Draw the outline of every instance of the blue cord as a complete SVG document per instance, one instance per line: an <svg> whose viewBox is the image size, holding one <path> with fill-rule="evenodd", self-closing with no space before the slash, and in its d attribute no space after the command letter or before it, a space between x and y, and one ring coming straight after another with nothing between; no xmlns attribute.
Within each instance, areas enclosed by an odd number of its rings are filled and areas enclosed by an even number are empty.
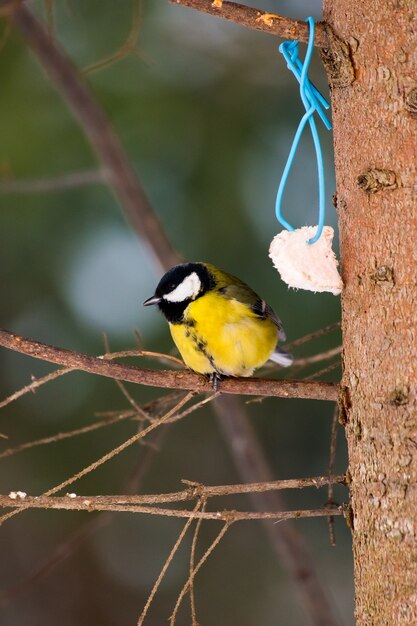
<svg viewBox="0 0 417 626"><path fill-rule="evenodd" d="M287 63L287 67L292 71L300 85L300 96L306 112L299 123L281 179L276 198L276 215L279 222L287 229L291 231L296 230L282 217L282 198L298 145L307 121L309 123L316 153L319 201L318 226L315 236L307 242L310 244L315 243L322 234L325 216L325 184L323 160L320 141L315 122L314 115L316 111L328 131L332 127L322 108L329 109L329 104L315 87L308 79L308 72L314 44L314 19L308 16L307 21L309 25L309 40L303 64L298 57L298 41L284 42L279 46L279 50L283 55Z"/></svg>

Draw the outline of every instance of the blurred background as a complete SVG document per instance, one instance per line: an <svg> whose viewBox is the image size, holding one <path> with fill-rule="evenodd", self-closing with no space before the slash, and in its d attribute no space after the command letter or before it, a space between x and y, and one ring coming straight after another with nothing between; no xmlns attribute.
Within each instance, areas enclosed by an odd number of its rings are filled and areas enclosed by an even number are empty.
<svg viewBox="0 0 417 626"><path fill-rule="evenodd" d="M286 289L268 258L269 243L280 228L274 214L275 191L302 111L296 82L277 50L280 39L162 1L66 0L52 3L54 35L87 79L122 142L154 208L175 248L188 260L208 260L246 281L279 312L290 341L341 319L338 297ZM0 235L1 327L47 343L89 353L103 354L105 332L112 351L136 348L135 328L140 332L145 349L174 352L167 325L156 311L143 308L142 301L151 295L161 275L146 248L127 223L111 191L99 182L71 188L25 193L10 190L10 181L49 179L75 172L90 172L93 179L100 167L83 134L25 44L3 19L0 58L1 91L0 146ZM10 520L0 528L0 623L10 626L61 624L67 626L135 624L152 586L183 525L183 521L122 513L76 542L74 538L96 514L30 510ZM258 521L235 524L196 579L197 614L201 626L308 625L298 595ZM0 416L0 450L93 423L101 412L124 410L130 406L113 381L76 372L58 379L1 410ZM276 479L327 474L333 403L301 400L269 399L246 407ZM242 482L213 410L209 406L166 429L162 442L143 472L140 493L156 493L180 489L182 478L213 485ZM0 459L0 493L21 490L36 495L67 478L134 434L137 423L127 420L87 434ZM353 593L350 533L343 519L336 518L336 547L331 547L326 519L297 520L342 626L353 624ZM317 223L316 165L311 138L305 133L284 198L284 215L295 226ZM79 494L125 494L128 480L150 448L134 446L70 488ZM145 624L165 624L187 575L191 539L187 540L170 567ZM0 349L0 399L54 369L51 365ZM300 19L321 17L319 0L257 1L256 7ZM332 134L320 129L327 170L327 223L335 227ZM321 507L328 498L324 489L284 494L288 508ZM137 39L133 53L110 65L93 67L118 49L127 38L138 10ZM298 349L296 356L311 355L339 344L338 330ZM326 77L315 51L310 78L327 95ZM344 436L340 429L335 473L344 473L347 463ZM139 404L160 396L160 391L128 386ZM219 529L209 521L202 526L201 551ZM53 564L58 551L71 537L67 558ZM321 374L322 380L339 380L340 367ZM303 378L326 367L327 361L299 374ZM45 20L45 4L34 1L31 6ZM189 624L187 600L178 624ZM249 511L252 502L242 497L237 505ZM238 506L222 498L212 506ZM344 500L347 493L339 489L335 499Z"/></svg>

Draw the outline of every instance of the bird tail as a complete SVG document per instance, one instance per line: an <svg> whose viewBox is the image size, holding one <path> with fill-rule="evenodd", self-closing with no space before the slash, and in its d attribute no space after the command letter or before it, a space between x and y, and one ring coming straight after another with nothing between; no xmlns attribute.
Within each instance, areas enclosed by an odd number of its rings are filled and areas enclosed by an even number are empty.
<svg viewBox="0 0 417 626"><path fill-rule="evenodd" d="M277 346L272 354L268 359L283 367L288 367L292 365L294 360L292 355L288 353L281 348Z"/></svg>

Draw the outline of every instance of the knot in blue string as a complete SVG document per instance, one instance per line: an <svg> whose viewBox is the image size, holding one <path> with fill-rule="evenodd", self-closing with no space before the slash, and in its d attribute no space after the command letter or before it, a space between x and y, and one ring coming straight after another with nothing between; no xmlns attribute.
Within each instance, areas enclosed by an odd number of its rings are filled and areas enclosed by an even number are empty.
<svg viewBox="0 0 417 626"><path fill-rule="evenodd" d="M295 76L300 85L300 96L306 112L302 118L295 134L291 148L280 182L276 199L276 215L279 222L287 229L291 231L296 230L282 217L282 199L284 191L302 133L307 122L309 123L316 154L318 181L319 206L317 231L314 237L308 241L309 245L316 242L322 234L325 216L325 189L323 160L320 141L315 122L314 115L315 111L329 131L332 127L323 110L329 108L329 104L307 77L314 44L314 19L308 16L307 21L309 25L309 38L304 63L301 62L298 56L298 41L284 42L279 46L279 50L287 62L287 66Z"/></svg>

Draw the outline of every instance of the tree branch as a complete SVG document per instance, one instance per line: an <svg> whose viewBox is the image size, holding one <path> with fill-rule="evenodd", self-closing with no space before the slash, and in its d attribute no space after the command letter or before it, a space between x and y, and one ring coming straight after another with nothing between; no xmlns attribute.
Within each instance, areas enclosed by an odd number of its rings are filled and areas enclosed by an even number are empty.
<svg viewBox="0 0 417 626"><path fill-rule="evenodd" d="M77 188L83 186L95 184L102 184L108 182L106 171L104 169L95 169L69 173L51 178L45 178L22 180L17 179L7 180L0 180L0 194L27 193L32 193L47 192L71 188Z"/></svg>
<svg viewBox="0 0 417 626"><path fill-rule="evenodd" d="M285 567L297 590L303 607L313 626L337 626L339 622L336 617L326 590L321 582L312 557L302 535L293 523L283 524L272 524L264 520L265 531L278 558L279 563ZM273 481L273 474L251 421L247 418L245 408L239 398L224 395L216 401L215 408L218 418L219 428L223 431L232 451L237 469L242 480L252 485L261 480L266 484L278 482L282 485L287 482ZM281 490L251 490L249 494L253 507L258 511L273 510L285 511L287 507Z"/></svg>
<svg viewBox="0 0 417 626"><path fill-rule="evenodd" d="M28 7L23 4L17 4L8 17L13 25L21 34L47 73L53 85L62 95L64 100L84 131L86 137L110 177L109 182L136 231L140 232L145 243L149 248L155 261L161 269L166 269L179 262L179 256L172 248L127 157L119 139L111 127L103 111L97 104L88 87L63 51L59 47L55 39L50 38L45 30Z"/></svg>
<svg viewBox="0 0 417 626"><path fill-rule="evenodd" d="M155 370L135 367L119 363L114 363L101 358L52 346L19 336L4 330L0 330L0 346L46 361L51 362L75 369L127 382L156 387L177 389L192 390L201 393L212 391L212 386L207 378L189 371ZM235 394L269 396L337 401L339 394L339 385L331 382L315 381L278 380L257 378L224 378L220 383L219 390L224 393Z"/></svg>
<svg viewBox="0 0 417 626"><path fill-rule="evenodd" d="M231 21L251 29L257 30L278 36L286 39L297 40L304 42L308 42L308 24L304 21L291 19L280 15L273 14L244 5L224 0L223 1L203 0L169 0L171 3L191 8L218 17ZM322 48L326 48L329 44L324 23L320 22L316 24L315 39L315 45Z"/></svg>
<svg viewBox="0 0 417 626"><path fill-rule="evenodd" d="M259 512L227 510L211 511L196 511L185 509L175 509L135 504L120 503L120 496L116 496L113 500L108 496L103 500L103 496L82 496L76 497L68 496L27 496L22 499L13 499L8 495L0 495L0 508L12 508L18 510L22 507L26 508L76 510L92 512L97 511L113 511L148 514L170 517L189 518L189 517L230 522L263 519L284 520L309 517L321 517L330 515L343 515L343 507L333 506L320 509L270 512Z"/></svg>
<svg viewBox="0 0 417 626"><path fill-rule="evenodd" d="M76 496L82 498L86 497L90 500L94 497L100 504L116 505L151 505L183 502L197 499L203 499L241 494L254 494L291 489L302 489L312 487L318 488L329 485L339 484L346 485L346 475L331 475L294 479L290 479L252 483L221 485L208 485L186 480L181 480L187 487L179 491L159 494L139 494L94 496ZM26 496L21 500L8 494L11 500L17 499L17 502L26 503Z"/></svg>
<svg viewBox="0 0 417 626"><path fill-rule="evenodd" d="M13 602L31 587L33 583L51 574L55 568L70 557L80 545L97 531L106 527L114 518L117 512L109 511L88 519L85 523L70 534L68 538L58 544L51 553L46 556L40 563L27 573L23 579L0 591L0 608L11 602ZM167 428L158 429L151 434L153 447L148 447L144 453L140 456L126 484L126 493L136 493L141 487L142 482L154 458L155 452L159 447L167 432Z"/></svg>

